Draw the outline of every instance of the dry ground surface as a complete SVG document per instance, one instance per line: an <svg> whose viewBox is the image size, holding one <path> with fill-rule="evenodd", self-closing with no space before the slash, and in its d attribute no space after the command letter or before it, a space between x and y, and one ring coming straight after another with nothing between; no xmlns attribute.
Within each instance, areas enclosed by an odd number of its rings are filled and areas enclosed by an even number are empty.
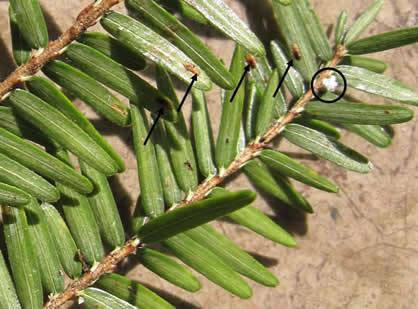
<svg viewBox="0 0 418 309"><path fill-rule="evenodd" d="M213 223L216 227L265 264L282 281L278 288L267 288L250 282L255 294L250 300L240 300L201 277L204 287L197 293L191 294L169 284L142 267L129 262L122 265L121 271L130 277L148 285L179 308L246 308L257 309L280 308L377 308L381 309L398 308L413 308L418 302L418 216L417 146L418 133L415 119L409 123L395 126L393 143L388 149L378 149L352 134L344 132L342 140L370 158L375 168L368 176L348 172L329 163L315 158L288 144L282 144L281 148L300 157L302 162L335 182L341 189L339 194L330 194L300 185L296 185L315 208L315 214L307 216L294 212L260 192L255 205L270 215L295 236L298 242L297 249L285 248L262 238L236 225L222 221ZM121 211L125 215L134 207L139 191L131 135L128 129L120 129L100 119L81 102L75 103L86 113L125 159L127 166L127 171L111 180ZM248 21L254 31L267 42L277 36L269 0L225 0L237 13ZM377 20L369 29L367 35L404 27L417 26L418 2L405 0L391 0L386 2ZM393 77L417 89L418 46L416 45L381 53L373 56L388 62L389 68L385 74ZM73 22L79 10L90 2L85 0L69 1L41 0L53 39ZM374 1L352 1L310 0L324 26L329 27L343 8L347 10L350 21ZM8 1L0 1L0 81L14 68L10 52L10 36L7 17ZM192 25L194 29L218 56L228 64L232 53L233 44L208 28ZM215 90L208 95L208 103L212 120L218 126L220 119L219 91ZM243 189L251 186L242 174L228 181L227 187L233 189ZM367 97L369 102L384 102L380 99ZM185 86L179 86L179 97L185 91ZM189 113L190 101L184 109ZM151 77L152 69L145 72Z"/></svg>

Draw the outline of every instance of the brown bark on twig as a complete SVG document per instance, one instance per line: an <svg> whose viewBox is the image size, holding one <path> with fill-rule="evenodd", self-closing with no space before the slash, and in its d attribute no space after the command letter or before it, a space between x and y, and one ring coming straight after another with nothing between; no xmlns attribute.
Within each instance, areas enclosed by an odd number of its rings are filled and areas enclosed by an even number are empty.
<svg viewBox="0 0 418 309"><path fill-rule="evenodd" d="M98 264L91 270L83 274L83 276L78 280L71 283L64 291L49 301L44 305L44 309L58 308L66 302L71 299L84 289L87 288L93 284L103 275L107 273L111 273L115 271L117 264L131 254L135 253L136 249L139 244L139 239L134 238L127 241L124 246L112 252L105 257L105 259Z"/></svg>

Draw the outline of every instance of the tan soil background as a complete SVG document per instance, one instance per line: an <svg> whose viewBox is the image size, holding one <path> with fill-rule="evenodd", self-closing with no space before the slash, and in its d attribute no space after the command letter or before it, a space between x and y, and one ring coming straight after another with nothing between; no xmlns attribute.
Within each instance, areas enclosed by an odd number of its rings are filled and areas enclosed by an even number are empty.
<svg viewBox="0 0 418 309"><path fill-rule="evenodd" d="M335 182L341 189L339 194L333 195L296 184L315 209L315 213L307 217L288 209L276 201L261 193L254 204L267 213L296 237L299 246L295 249L285 248L231 223L221 221L214 223L216 227L257 258L279 278L282 284L276 288L268 288L249 282L255 294L250 300L240 300L198 275L204 287L196 294L187 293L157 277L141 266L132 268L133 263L126 263L120 268L122 272L135 279L146 284L179 308L249 308L253 309L286 308L414 308L418 302L418 218L417 146L418 134L415 119L409 123L393 127L395 135L392 146L386 149L378 149L354 135L343 132L342 141L369 157L375 168L369 175L362 175L348 172L322 160L318 160L298 149L283 143L282 148L300 157L302 162ZM82 102L75 103L88 115L124 158L127 164L127 172L111 179L121 212L125 215L134 207L139 190L131 136L128 129L119 129L108 123L98 119ZM417 25L418 2L405 0L386 1L378 20L369 28L367 35ZM267 42L276 35L271 6L268 0L225 0L239 15L248 20L253 30ZM393 77L417 89L418 49L417 44L394 51L388 51L373 56L386 61L390 66L385 75ZM70 25L79 12L89 1L63 1L41 0L53 38ZM347 10L350 21L374 1L326 1L310 0L322 23L327 27L335 21L341 9ZM14 67L10 52L10 36L7 17L8 1L0 1L0 80L4 79ZM194 29L218 56L228 63L232 52L233 44L219 35L216 31L194 25ZM207 96L212 120L218 126L220 118L219 90L214 90ZM227 186L233 189L243 189L250 186L243 175L231 179ZM370 96L368 102L384 102ZM178 95L182 97L185 87L180 86ZM190 100L184 108L189 113Z"/></svg>

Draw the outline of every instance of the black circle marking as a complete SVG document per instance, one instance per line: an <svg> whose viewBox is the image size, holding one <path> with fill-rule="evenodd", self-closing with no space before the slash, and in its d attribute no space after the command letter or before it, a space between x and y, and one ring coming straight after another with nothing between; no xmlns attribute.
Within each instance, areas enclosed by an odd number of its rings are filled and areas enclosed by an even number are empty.
<svg viewBox="0 0 418 309"><path fill-rule="evenodd" d="M329 67L325 67L316 72L311 81L311 86L312 92L316 99L320 100L321 102L328 103L332 103L336 102L342 98L344 96L347 89L347 82L345 77L342 72L334 68ZM336 99L330 100L325 100L319 97L315 91L314 86L314 82L317 77L321 72L326 71L326 70L330 70L335 72L341 76L343 81L344 87L342 92Z"/></svg>

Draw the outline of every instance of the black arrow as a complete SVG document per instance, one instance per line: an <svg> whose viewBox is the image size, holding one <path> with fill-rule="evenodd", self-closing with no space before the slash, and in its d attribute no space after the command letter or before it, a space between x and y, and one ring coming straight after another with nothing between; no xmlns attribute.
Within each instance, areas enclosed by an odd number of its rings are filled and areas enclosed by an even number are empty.
<svg viewBox="0 0 418 309"><path fill-rule="evenodd" d="M288 66L285 71L281 79L277 88L274 93L273 97L275 98L276 97L279 90L291 66L293 66L293 60L290 60L287 64Z"/></svg>
<svg viewBox="0 0 418 309"><path fill-rule="evenodd" d="M158 114L156 118L155 118L152 126L148 134L148 135L145 140L144 145L146 145L159 119L163 113L163 108L161 108L158 112Z"/></svg>
<svg viewBox="0 0 418 309"><path fill-rule="evenodd" d="M243 69L245 70L235 90L230 100L231 103L234 99L244 79L246 74L250 71L251 67L251 65L249 64Z"/></svg>
<svg viewBox="0 0 418 309"><path fill-rule="evenodd" d="M185 93L185 94L177 110L179 112L181 109L191 89L193 85L197 80L198 76L196 73L191 79L192 79L192 81Z"/></svg>

